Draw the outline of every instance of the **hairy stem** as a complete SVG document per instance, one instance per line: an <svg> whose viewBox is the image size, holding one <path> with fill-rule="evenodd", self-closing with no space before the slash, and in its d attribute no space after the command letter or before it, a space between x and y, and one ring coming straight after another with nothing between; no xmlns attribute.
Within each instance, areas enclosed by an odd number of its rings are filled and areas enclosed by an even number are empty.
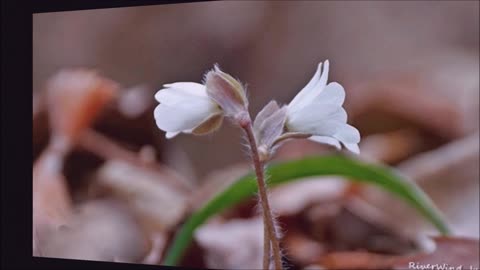
<svg viewBox="0 0 480 270"><path fill-rule="evenodd" d="M252 156L252 160L254 164L258 187L264 222L265 230L267 232L264 237L265 241L269 238L264 244L264 251L268 251L268 253L264 254L264 269L269 269L269 266L265 267L266 260L270 261L269 251L271 245L274 261L275 269L278 270L282 269L281 253L273 218L267 195L267 188L265 180L263 163L261 162L252 126L251 121L247 121L242 127L247 135L250 146Z"/></svg>
<svg viewBox="0 0 480 270"><path fill-rule="evenodd" d="M261 269L269 269L270 267L270 255L271 253L270 234L267 228L268 227L264 225L264 243L263 264L263 268ZM266 219L264 214L262 214L263 216L263 220L264 224Z"/></svg>

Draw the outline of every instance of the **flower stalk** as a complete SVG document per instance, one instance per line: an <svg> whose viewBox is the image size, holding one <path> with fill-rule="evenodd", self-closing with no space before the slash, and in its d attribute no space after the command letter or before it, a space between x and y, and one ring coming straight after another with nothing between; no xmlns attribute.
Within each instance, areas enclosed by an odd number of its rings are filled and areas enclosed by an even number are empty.
<svg viewBox="0 0 480 270"><path fill-rule="evenodd" d="M263 269L269 269L270 261L270 247L273 254L275 270L282 269L281 252L271 209L269 204L267 192L267 188L264 171L264 165L260 158L260 157L251 121L245 121L241 126L247 136L250 147L252 159L254 166L258 187L264 223L264 239L268 241L264 241L264 250Z"/></svg>

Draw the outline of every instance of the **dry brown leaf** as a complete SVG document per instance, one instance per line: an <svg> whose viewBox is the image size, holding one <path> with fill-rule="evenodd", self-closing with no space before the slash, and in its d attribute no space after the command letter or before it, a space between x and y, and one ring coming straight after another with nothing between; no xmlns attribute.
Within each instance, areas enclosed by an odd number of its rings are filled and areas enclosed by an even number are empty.
<svg viewBox="0 0 480 270"><path fill-rule="evenodd" d="M193 211L201 207L212 198L217 194L235 182L239 177L243 176L249 172L251 167L247 164L243 163L233 165L229 166L220 170L213 171L205 177L203 183L192 195L190 202Z"/></svg>
<svg viewBox="0 0 480 270"><path fill-rule="evenodd" d="M397 165L399 171L417 183L423 189L446 216L447 221L452 228L454 235L470 237L479 237L479 197L480 189L478 165L479 161L479 148L478 133L469 136L452 142L441 147L415 156ZM387 194L374 188L369 187L364 190L362 197L369 203L383 212L385 216L384 222L388 223L390 227L408 234L416 235L424 233L437 233L415 210ZM398 217L403 217L401 224L397 222Z"/></svg>
<svg viewBox="0 0 480 270"><path fill-rule="evenodd" d="M317 143L310 140L304 139L299 139L297 140L286 141L277 151L274 156L272 160L276 161L289 160L301 158L305 156L316 154L322 154L327 153L334 150L334 148L330 146L322 144Z"/></svg>
<svg viewBox="0 0 480 270"><path fill-rule="evenodd" d="M422 252L415 254L396 256L378 254L361 251L335 252L326 255L321 258L318 263L329 269L421 269L420 267L427 269L478 269L479 265L479 241L472 239L445 237L433 238L435 245L433 252ZM448 267L454 268L439 268L439 266ZM432 268L433 265L437 265L437 268Z"/></svg>
<svg viewBox="0 0 480 270"><path fill-rule="evenodd" d="M320 260L319 264L328 269L343 269L341 270L354 269L356 270L361 269L390 269L390 267L394 261L396 257L392 256L363 252L346 251L344 252L337 252L331 253L325 256Z"/></svg>
<svg viewBox="0 0 480 270"><path fill-rule="evenodd" d="M372 162L380 162L388 164L392 164L405 159L425 149L428 145L425 137L418 130L412 129L400 129L394 131L370 135L363 138L359 145L361 150L361 157Z"/></svg>
<svg viewBox="0 0 480 270"><path fill-rule="evenodd" d="M151 239L151 249L142 261L143 264L159 264L161 259L161 256L167 242L166 235L163 233L157 232L153 232L150 237Z"/></svg>
<svg viewBox="0 0 480 270"><path fill-rule="evenodd" d="M351 85L349 93L349 116L356 121L360 119L356 119L370 112L373 117L389 114L398 120L405 121L443 138L452 139L464 136L478 129L479 89L478 65L477 56L471 53L452 50L448 50L439 54L433 54L418 63L413 62L399 71L392 73L378 74L376 80L370 80L362 84ZM365 125L376 124L372 117L367 117ZM379 125L382 126L391 124L387 122Z"/></svg>
<svg viewBox="0 0 480 270"><path fill-rule="evenodd" d="M93 70L81 69L66 69L60 71L51 78L47 84L47 96L46 100L50 119L50 124L55 134L60 134L67 137L70 140L75 140L83 130L89 127L105 104L113 99L118 89L117 83L100 76Z"/></svg>
<svg viewBox="0 0 480 270"><path fill-rule="evenodd" d="M297 232L289 232L285 237L282 242L285 247L285 252L287 257L291 260L293 260L303 265L308 265L316 262L317 257L318 258L319 254L323 254L325 251L325 246L318 242L312 239L303 233Z"/></svg>
<svg viewBox="0 0 480 270"><path fill-rule="evenodd" d="M47 106L50 120L49 124L53 134L47 147L33 166L33 224L36 237L38 242L43 242L44 230L55 229L64 222L66 216L70 214L72 204L65 177L62 173L64 158L71 149L72 144L81 132L88 127L98 113L107 102L113 98L117 88L116 83L98 76L95 72L82 69L76 70L63 70L54 75L47 83L47 90L44 102ZM41 108L37 108L37 115L42 112ZM43 244L38 244L36 249ZM37 107L44 104L40 103Z"/></svg>
<svg viewBox="0 0 480 270"><path fill-rule="evenodd" d="M207 267L218 269L260 269L262 264L263 248L263 224L261 218L258 217L249 219L233 219L223 223L212 221L200 227L195 234L195 239L205 251L205 259Z"/></svg>
<svg viewBox="0 0 480 270"><path fill-rule="evenodd" d="M455 267L455 270L460 269L459 266L463 269L469 270L474 269L479 269L480 265L480 244L478 240L479 239L446 237L437 237L433 239L436 246L433 252L415 255L406 256L403 258L396 259L394 265L393 263L395 269L404 269L407 267L411 267L411 262L421 265L434 264L443 265L451 267Z"/></svg>
<svg viewBox="0 0 480 270"><path fill-rule="evenodd" d="M64 226L51 231L47 236L48 240L43 243L42 250L42 256L48 257L89 260L111 261L122 262L138 262L142 260L147 253L148 243L148 239L135 219L123 205L117 202L109 200L102 201L92 201L79 206L73 214L69 217Z"/></svg>
<svg viewBox="0 0 480 270"><path fill-rule="evenodd" d="M145 145L140 149L139 153L131 151L121 146L111 139L110 138L90 129L91 130L85 130L80 138L78 143L80 147L99 156L100 157L105 160L120 160L130 164L139 168L143 168L148 171L155 171L168 177L162 177L162 180L165 184L181 191L191 191L193 184L180 174L166 166L155 162L156 158L156 151L151 146Z"/></svg>
<svg viewBox="0 0 480 270"><path fill-rule="evenodd" d="M270 194L271 205L275 213L286 216L287 215L293 215L302 211L311 204L325 202L335 200L341 198L348 184L343 179L334 177L310 177L310 178L300 181L279 186L271 189Z"/></svg>
<svg viewBox="0 0 480 270"><path fill-rule="evenodd" d="M187 192L174 188L165 183L164 178L174 177L166 172L138 166L128 162L117 160L109 160L100 168L95 177L96 182L92 188L93 192L106 192L110 195L127 202L132 208L137 213L148 223L156 228L155 230L163 230L170 229L179 222L184 215L187 208Z"/></svg>
<svg viewBox="0 0 480 270"><path fill-rule="evenodd" d="M64 224L67 217L70 213L72 205L71 197L67 188L65 179L61 171L62 168L63 158L59 153L50 150L44 152L40 158L36 162L33 167L32 179L33 187L32 185L33 221L33 230L34 252L40 256L42 253L42 244L45 240L45 235L48 231L53 230Z"/></svg>
<svg viewBox="0 0 480 270"><path fill-rule="evenodd" d="M328 240L330 247L336 250L352 250L363 249L375 252L390 254L401 254L415 249L417 244L414 240L398 231L386 226L382 223L377 221L382 220L373 209L365 209L365 207L360 208L357 200L347 199L343 204L338 214L333 217L326 227L324 239Z"/></svg>

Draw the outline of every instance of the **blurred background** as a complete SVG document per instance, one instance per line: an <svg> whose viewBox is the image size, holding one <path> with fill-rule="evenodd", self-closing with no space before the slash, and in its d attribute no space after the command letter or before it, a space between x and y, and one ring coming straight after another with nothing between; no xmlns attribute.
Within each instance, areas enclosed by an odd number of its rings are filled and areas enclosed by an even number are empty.
<svg viewBox="0 0 480 270"><path fill-rule="evenodd" d="M49 92L48 80L64 69L80 68L97 70L99 75L115 82L115 96L98 106L100 113L81 127L90 131L62 158L61 176L67 187L56 189L67 209L92 202L94 198L114 198L131 210L118 210L119 216L132 211L135 221L149 228L145 237L142 230L124 241L139 243L136 249L108 252L122 255L92 255L87 242L83 251L66 249L70 240L71 231L36 233L44 240L33 241L45 256L140 262L148 253L158 264L163 248L154 249L156 243L167 243L171 233L190 209L188 199L192 189L199 190L198 200L204 201L229 179L244 173L248 168L238 129L227 124L211 136L181 136L166 141L163 132L156 128L152 113L156 103L153 96L164 84L179 81L201 81L205 72L216 63L247 85L251 111L254 115L271 99L287 104L310 79L320 61L330 60L330 81L339 81L346 89L345 108L349 116L348 122L358 128L362 136L360 158L393 166L420 184L446 214L459 235L478 238L479 184L478 160L479 92L479 1L317 1L224 1L220 1L34 14L33 19L33 156L37 164L52 143L53 111L66 119L58 121L75 122L82 109L72 113L51 100L82 100L82 92L55 99L53 90ZM404 243L404 248L380 247L382 253L402 253L414 244L406 241L421 232L418 218L411 218L411 225L394 224L398 216L414 216L407 207L397 205L381 192L363 187L355 196L371 210L347 208L349 214L328 214L338 218L353 218L372 221L376 227L387 228L396 233L380 233ZM287 193L279 189L277 210L281 216L292 218L310 211L312 205L329 202L353 187L330 185L332 192L323 197L325 187L308 181ZM239 268L245 257L218 262L222 252L227 252L229 243L216 243L221 236L212 236L207 226L196 242L197 253L184 260L186 265L226 268ZM334 152L330 147L300 140L284 144L274 160ZM316 254L337 249L353 250L366 243L365 228L352 240L337 231L334 248L319 249ZM292 255L292 265L299 268L316 263L315 259ZM298 235L287 237L286 244L291 252L303 244ZM311 196L302 196L297 210L291 210L293 202L285 203L281 198L296 198L310 189ZM81 214L99 216L102 209L113 209L110 201ZM71 226L88 232L89 225L77 214ZM137 159L156 166L152 175L145 171ZM63 81L66 89L82 88L71 79ZM216 228L212 231L232 234L232 227ZM323 223L318 216L308 225ZM314 241L319 246L327 240L321 238ZM137 225L124 221L129 230ZM158 181L158 175L174 181ZM370 215L372 207L382 214ZM112 162L121 155L124 163ZM257 222L251 217L240 222Z"/></svg>

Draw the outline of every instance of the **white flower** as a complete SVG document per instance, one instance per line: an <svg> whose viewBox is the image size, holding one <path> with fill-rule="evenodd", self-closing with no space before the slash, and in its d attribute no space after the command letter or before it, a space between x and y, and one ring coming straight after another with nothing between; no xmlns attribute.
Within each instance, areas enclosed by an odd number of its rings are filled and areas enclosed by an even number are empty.
<svg viewBox="0 0 480 270"><path fill-rule="evenodd" d="M345 97L345 92L343 87L339 84L335 82L327 83L329 68L329 63L327 59L324 64L323 72L321 72L322 63L319 64L316 72L310 81L294 98L288 105L286 127L289 132L298 132L313 135L308 139L321 143L332 145L339 149L341 148L341 143L350 151L359 154L359 149L358 144L360 140L360 134L356 128L347 124L347 115L345 111L342 107Z"/></svg>
<svg viewBox="0 0 480 270"><path fill-rule="evenodd" d="M154 116L157 126L162 130L166 131L166 138L172 138L181 132L186 133L203 134L211 132L218 128L221 124L223 119L223 113L219 105L208 96L205 85L192 82L176 82L178 83L166 84L164 86L165 88L158 91L155 95L155 99L161 103L154 109Z"/></svg>
<svg viewBox="0 0 480 270"><path fill-rule="evenodd" d="M156 100L161 103L154 109L154 115L157 126L162 130L166 131L166 138L170 139L182 132L200 135L210 133L216 130L221 126L224 117L229 117L237 123L241 123L248 114L248 101L243 87L238 81L215 65L213 69L206 73L205 78L205 83L201 84L192 82L180 82L164 85L165 88L158 91L155 95Z"/></svg>

